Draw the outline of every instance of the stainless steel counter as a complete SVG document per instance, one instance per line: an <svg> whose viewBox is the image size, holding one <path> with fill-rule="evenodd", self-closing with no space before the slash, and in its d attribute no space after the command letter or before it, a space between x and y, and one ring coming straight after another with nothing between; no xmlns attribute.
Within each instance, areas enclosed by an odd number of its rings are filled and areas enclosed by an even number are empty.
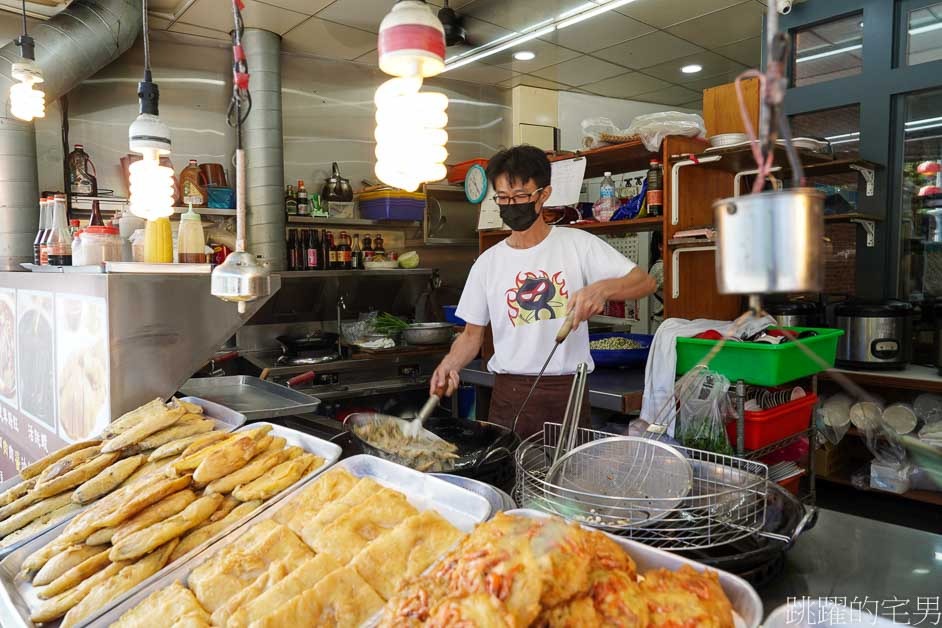
<svg viewBox="0 0 942 628"><path fill-rule="evenodd" d="M640 409L644 384L644 369L607 369L597 368L588 378L590 404L592 407L624 413ZM491 388L494 384L494 374L487 371L481 360L474 360L460 374L461 382Z"/></svg>
<svg viewBox="0 0 942 628"><path fill-rule="evenodd" d="M771 584L759 589L767 615L790 598L819 597L839 598L841 603L892 619L904 624L931 626L940 624L942 581L942 535L916 530L829 510L821 509L816 526L800 537L793 548L787 553L784 572ZM926 517L939 518L939 509L926 506ZM924 611L929 615L920 624Z"/></svg>

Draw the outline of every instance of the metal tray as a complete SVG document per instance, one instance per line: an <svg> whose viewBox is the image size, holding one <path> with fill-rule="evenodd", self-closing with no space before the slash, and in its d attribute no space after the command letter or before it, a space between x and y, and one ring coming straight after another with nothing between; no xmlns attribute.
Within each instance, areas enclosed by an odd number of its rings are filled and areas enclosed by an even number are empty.
<svg viewBox="0 0 942 628"><path fill-rule="evenodd" d="M218 404L196 397L183 397L182 400L201 406L204 410L205 415L215 420L217 429L221 431L231 431L245 424L245 416ZM70 520L85 509L82 508L56 521L51 521L45 528L10 545L0 549L0 558L4 557L43 534L48 530ZM18 473L17 475L0 483L0 493L23 481Z"/></svg>
<svg viewBox="0 0 942 628"><path fill-rule="evenodd" d="M188 559L195 556L224 536L279 502L301 485L307 484L336 462L341 454L341 448L335 444L290 428L269 423L261 422L242 427L235 431L243 431L265 425L272 425L271 434L285 438L288 444L300 446L306 451L325 458L325 465L287 489L269 499L247 518L234 523L175 561L172 567L166 567L102 608L100 612L105 611L155 580L160 579L165 571L186 563ZM16 550L0 562L0 624L5 628L20 626L33 628L37 626L29 618L31 608L37 605L39 601L31 584L17 577L23 562L31 554L54 540L59 534L64 521ZM61 620L42 624L47 628L57 628ZM87 625L93 617L78 625Z"/></svg>
<svg viewBox="0 0 942 628"><path fill-rule="evenodd" d="M511 510L518 507L511 496L502 490L482 481L462 476L446 473L430 473L430 474L454 485L479 495L487 500L491 506L491 518L498 512Z"/></svg>
<svg viewBox="0 0 942 628"><path fill-rule="evenodd" d="M639 573L658 568L676 570L684 565L688 565L699 571L710 569L717 572L722 588L730 600L735 612L742 621L737 623L737 627L758 628L763 618L763 604L758 594L750 584L738 576L715 568L709 568L692 560L621 537L605 533L626 550L635 562ZM509 510L507 514L539 519L553 516L543 512L529 509ZM582 526L589 530L594 530L588 526Z"/></svg>
<svg viewBox="0 0 942 628"><path fill-rule="evenodd" d="M207 399L241 412L249 421L314 412L320 403L319 399L284 386L251 376L239 375L234 376L199 378L191 378L179 389L182 393Z"/></svg>
<svg viewBox="0 0 942 628"><path fill-rule="evenodd" d="M468 532L491 515L490 505L483 498L435 477L368 455L358 455L343 460L331 468L343 468L356 477L369 477L383 485L402 492L417 509L434 509L459 529ZM247 519L225 539L184 561L138 587L113 606L82 626L106 627L117 621L123 614L136 606L153 592L167 586L174 581L185 583L188 576L194 569L208 561L221 549L233 544L255 524L271 518L282 508L286 507L293 495L303 490L313 479L295 487L276 505Z"/></svg>

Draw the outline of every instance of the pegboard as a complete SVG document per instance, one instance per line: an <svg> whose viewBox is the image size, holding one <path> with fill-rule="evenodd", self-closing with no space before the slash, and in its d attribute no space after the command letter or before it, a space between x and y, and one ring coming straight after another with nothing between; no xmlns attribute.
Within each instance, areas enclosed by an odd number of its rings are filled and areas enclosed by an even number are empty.
<svg viewBox="0 0 942 628"><path fill-rule="evenodd" d="M638 234L629 234L617 237L611 236L602 236L613 248L636 264L640 263L640 247L639 243L640 239Z"/></svg>

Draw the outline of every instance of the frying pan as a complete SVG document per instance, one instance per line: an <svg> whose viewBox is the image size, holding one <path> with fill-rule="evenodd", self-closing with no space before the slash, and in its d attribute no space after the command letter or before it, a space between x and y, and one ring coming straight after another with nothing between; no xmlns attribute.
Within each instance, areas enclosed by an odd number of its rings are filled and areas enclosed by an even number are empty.
<svg viewBox="0 0 942 628"><path fill-rule="evenodd" d="M435 471L446 471L454 473L475 472L489 461L510 455L520 442L519 437L507 428L493 423L465 419L443 418L428 418L423 427L457 447L457 459L450 461L446 469L435 469ZM370 421L377 415L369 413L350 414L344 422L353 440L361 446L364 452L408 466L408 461L374 446L358 437L353 429Z"/></svg>
<svg viewBox="0 0 942 628"><path fill-rule="evenodd" d="M277 337L276 340L281 347L284 355L296 355L303 352L333 348L337 346L338 336L336 333L324 332L300 336L289 336L285 335Z"/></svg>

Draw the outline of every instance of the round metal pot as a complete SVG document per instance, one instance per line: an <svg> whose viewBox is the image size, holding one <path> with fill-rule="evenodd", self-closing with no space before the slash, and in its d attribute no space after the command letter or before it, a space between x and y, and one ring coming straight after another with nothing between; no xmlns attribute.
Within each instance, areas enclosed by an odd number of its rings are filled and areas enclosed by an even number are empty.
<svg viewBox="0 0 942 628"><path fill-rule="evenodd" d="M823 219L824 193L807 187L776 192L770 192L723 199L713 203L717 233L716 269L718 290L721 294L761 294L795 292L821 292L822 279L824 223Z"/></svg>
<svg viewBox="0 0 942 628"><path fill-rule="evenodd" d="M452 323L442 322L433 322L429 323L418 323L412 324L402 332L403 340L410 345L433 345L446 344L451 342L454 332Z"/></svg>

